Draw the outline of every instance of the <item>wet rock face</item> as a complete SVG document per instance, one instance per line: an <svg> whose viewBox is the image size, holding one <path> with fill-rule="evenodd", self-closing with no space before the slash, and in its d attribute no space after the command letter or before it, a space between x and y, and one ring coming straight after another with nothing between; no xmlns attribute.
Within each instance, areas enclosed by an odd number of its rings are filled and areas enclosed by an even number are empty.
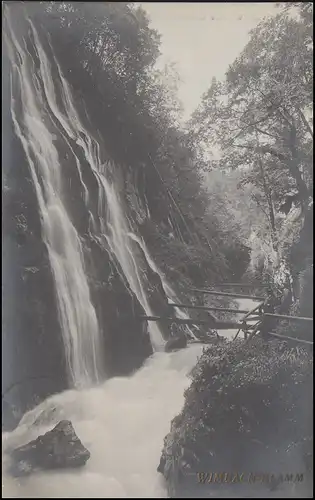
<svg viewBox="0 0 315 500"><path fill-rule="evenodd" d="M54 279L47 250L43 236L42 223L34 184L22 144L14 130L10 106L10 65L6 54L3 61L6 68L4 77L3 176L4 180L3 213L3 373L2 392L5 396L4 429L13 428L24 413L49 396L69 387L63 340L58 314ZM70 219L82 242L85 268L91 295L91 299L96 311L101 335L105 376L127 375L139 368L146 358L153 353L147 324L138 318L145 313L139 302L128 288L121 271L116 269L112 262L115 256L109 254L105 245L100 240L103 232L98 226L98 213L100 197L98 184L78 144L71 139L67 140L55 131L53 142L58 152L62 176L62 199ZM158 275L149 276L150 266L146 266L144 257L142 270L149 293L148 301L155 315L168 316L168 302ZM132 199L127 201L137 210L144 195L143 189L137 190L138 178L132 178ZM164 338L169 339L169 325L161 322ZM100 238L93 239L93 229L95 220ZM143 208L141 218L135 218L136 225L142 223L146 213ZM75 154L80 160L82 179L79 174ZM110 142L104 133L104 141ZM118 176L118 168L112 173ZM34 50L29 42L29 51ZM84 185L89 193L87 198ZM122 176L127 176L124 170Z"/></svg>
<svg viewBox="0 0 315 500"><path fill-rule="evenodd" d="M148 301L153 315L159 316L163 318L168 318L174 316L174 308L170 307L168 303L168 299L164 290L163 287L160 276L148 266L147 267L146 274L148 278L149 285L148 296ZM163 336L164 340L170 339L171 334L170 327L170 323L162 319L156 322Z"/></svg>
<svg viewBox="0 0 315 500"><path fill-rule="evenodd" d="M10 120L7 120L3 133L6 144L3 167L4 180L3 207L3 288L2 292L3 306L3 332L2 345L3 349L2 392L8 407L14 406L19 416L36 403L37 398L43 399L49 395L65 389L67 385L63 343L58 319L54 285L47 250L42 238L40 217L34 187L20 142L14 134ZM7 429L17 424L13 411L6 411L3 420L3 427ZM9 102L9 97L3 101Z"/></svg>
<svg viewBox="0 0 315 500"><path fill-rule="evenodd" d="M15 476L24 476L40 470L44 470L64 468L74 468L84 466L90 457L90 453L84 446L76 434L71 422L67 420L62 420L50 431L25 445L19 447L12 451L11 455L12 459L11 474Z"/></svg>
<svg viewBox="0 0 315 500"><path fill-rule="evenodd" d="M3 373L2 392L5 396L5 409L3 426L6 430L14 428L23 414L50 395L68 388L67 371L62 334L58 318L55 287L47 250L43 240L40 216L35 190L24 153L11 127L5 133L11 146L7 154L4 175L5 184L3 204L3 335ZM103 361L107 376L128 375L141 366L145 359L153 353L146 323L136 318L144 313L138 301L127 288L112 262L109 253L88 234L88 210L82 200L80 187L73 164L65 157L66 174L64 181L65 196L69 213L83 243L85 266L93 304L96 310L102 339ZM98 199L95 187L91 181L88 185L92 199ZM12 414L11 407L17 407L17 418ZM164 295L162 303L168 305Z"/></svg>
<svg viewBox="0 0 315 500"><path fill-rule="evenodd" d="M86 238L84 242L85 261L92 302L95 308L101 333L105 377L128 375L141 366L146 358L153 354L150 338L147 327L147 323L138 318L145 313L134 294L127 288L127 284L123 282L118 270L106 249L91 238Z"/></svg>
<svg viewBox="0 0 315 500"><path fill-rule="evenodd" d="M3 289L2 293L3 305L3 360L2 395L5 400L2 429L12 430L18 423L22 415L46 398L69 387L62 334L58 317L55 285L48 254L43 238L41 220L36 193L25 154L19 140L14 131L9 106L10 98L9 85L4 88L5 125L2 130L5 144L3 155ZM128 374L140 366L147 357L152 354L152 348L145 324L132 317L132 306L139 310L140 304L133 300L117 272L113 273L109 253L92 241L88 234L89 224L88 211L83 199L82 190L73 159L63 143L59 141L61 158L64 175L64 188L66 205L69 215L83 242L85 264L93 303L96 310L103 342L104 364L107 370L107 376ZM87 176L86 181L94 211L97 207L97 185Z"/></svg>

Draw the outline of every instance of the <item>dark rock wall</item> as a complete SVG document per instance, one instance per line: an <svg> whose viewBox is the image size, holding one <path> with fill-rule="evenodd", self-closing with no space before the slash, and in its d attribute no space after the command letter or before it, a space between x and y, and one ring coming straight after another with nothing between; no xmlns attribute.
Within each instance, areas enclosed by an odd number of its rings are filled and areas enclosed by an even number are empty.
<svg viewBox="0 0 315 500"><path fill-rule="evenodd" d="M5 409L3 423L12 424L12 403L17 409L17 418L29 404L33 404L36 397L42 398L53 392L62 390L66 387L64 355L60 326L58 321L54 287L47 251L42 239L40 218L35 191L21 144L14 132L10 111L9 65L3 49L3 126L2 179L3 183L2 216L3 227L2 231L2 316L2 398Z"/></svg>
<svg viewBox="0 0 315 500"><path fill-rule="evenodd" d="M29 167L21 144L14 131L10 109L9 62L3 48L3 72L4 76L3 93L3 187L3 314L3 382L2 386L4 423L7 428L15 424L23 412L45 397L68 387L63 344L56 303L54 283L46 247L42 238L41 222L35 190L31 179ZM145 313L124 279L114 256L110 254L105 244L99 242L90 231L91 212L97 222L98 186L89 164L80 156L83 179L89 191L89 207L85 203L82 183L79 177L75 158L80 152L76 144L60 136L55 139L63 171L63 199L69 215L83 243L85 265L93 304L96 310L103 343L104 377L129 374L139 367L152 352L152 348L146 323L136 317ZM160 305L165 308L167 301L159 276L154 277L159 282L150 295L150 302L155 304L154 310L158 315ZM139 253L144 271L148 265ZM18 411L13 419L12 407ZM134 196L138 195L135 187ZM148 278L146 286L150 287ZM30 43L28 49L33 50Z"/></svg>

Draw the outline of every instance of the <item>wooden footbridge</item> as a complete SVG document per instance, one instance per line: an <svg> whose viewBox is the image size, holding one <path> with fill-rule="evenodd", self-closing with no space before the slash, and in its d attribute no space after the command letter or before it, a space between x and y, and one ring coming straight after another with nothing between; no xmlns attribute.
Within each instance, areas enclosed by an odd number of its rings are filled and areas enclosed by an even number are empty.
<svg viewBox="0 0 315 500"><path fill-rule="evenodd" d="M233 340L235 340L242 331L245 341L251 340L255 334L261 334L263 338L274 337L283 340L305 343L313 346L313 342L307 340L295 338L278 334L272 331L272 328L277 322L282 320L305 323L313 323L313 318L309 317L302 317L279 314L274 313L274 309L270 304L270 295L266 292L270 285L261 284L227 283L221 283L214 286L218 288L226 287L231 289L240 288L244 289L248 288L261 289L264 295L259 296L255 295L226 292L219 290L210 290L192 289L191 292L201 294L228 297L239 299L249 299L257 303L251 310L236 309L232 308L175 303L169 303L170 307L189 310L190 309L204 311L204 312L213 311L243 315L240 320L222 321L215 318L211 313L207 319L197 319L172 317L150 316L140 316L141 319L147 321L160 321L195 326L204 325L216 330L238 330Z"/></svg>
<svg viewBox="0 0 315 500"><path fill-rule="evenodd" d="M221 283L214 286L218 288L248 288L261 289L266 292L264 296L257 296L212 290L194 289L190 291L199 294L229 297L239 299L250 299L257 304L250 310L210 306L174 303L169 303L170 307L182 309L192 309L204 311L214 311L231 313L237 315L245 315L238 321L225 321L217 320L212 314L206 319L202 320L186 318L153 316L140 316L139 319L145 321L159 321L190 325L208 325L211 329L220 330L238 329L233 341L237 338L242 331L246 342L248 342L253 338L255 334L260 334L264 337L274 337L283 340L296 342L306 344L313 346L313 342L302 339L295 338L278 334L270 330L274 321L279 320L291 321L305 323L313 323L313 318L292 316L277 314L268 311L268 303L269 297L266 291L270 285L235 283ZM41 377L29 377L13 384L2 394L2 400L8 392L16 386L32 379L51 379L51 375ZM206 343L205 339L200 339L200 342Z"/></svg>

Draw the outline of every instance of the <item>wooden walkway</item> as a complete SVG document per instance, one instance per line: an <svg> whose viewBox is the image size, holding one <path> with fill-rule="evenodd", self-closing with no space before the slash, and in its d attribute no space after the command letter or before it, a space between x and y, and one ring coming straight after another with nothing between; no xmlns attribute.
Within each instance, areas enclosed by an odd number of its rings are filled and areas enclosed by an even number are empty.
<svg viewBox="0 0 315 500"><path fill-rule="evenodd" d="M309 323L313 322L313 318L283 315L267 312L265 310L269 298L265 292L265 296L258 296L247 294L243 294L213 290L192 289L191 292L202 294L229 297L239 299L250 299L258 302L255 307L248 311L246 310L220 307L195 305L191 304L169 303L169 307L184 309L193 309L206 312L210 311L227 312L235 314L246 314L238 321L220 321L210 314L208 319L197 319L172 317L150 316L143 315L139 318L144 321L159 321L190 325L207 325L211 328L217 330L227 330L236 329L238 330L233 340L237 338L242 331L245 340L250 341L257 332L265 336L272 336L280 339L293 341L306 344L313 345L313 342L301 339L281 335L274 332L265 332L266 318L269 318L268 325L270 324L270 319ZM218 288L220 287L266 289L270 285L262 284L224 283L219 283L214 286Z"/></svg>

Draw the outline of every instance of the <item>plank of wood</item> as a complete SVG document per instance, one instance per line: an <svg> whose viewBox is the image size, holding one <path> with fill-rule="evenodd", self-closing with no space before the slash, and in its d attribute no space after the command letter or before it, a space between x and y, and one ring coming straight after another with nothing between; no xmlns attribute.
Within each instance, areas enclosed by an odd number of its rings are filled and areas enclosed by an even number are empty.
<svg viewBox="0 0 315 500"><path fill-rule="evenodd" d="M229 308L215 307L211 307L195 305L185 304L169 303L169 306L180 308L184 308L191 309L215 311L229 312L243 314L244 314L250 311L247 310L235 309Z"/></svg>
<svg viewBox="0 0 315 500"><path fill-rule="evenodd" d="M271 313L264 313L264 316L268 317L272 317L285 320L300 321L304 321L313 322L313 318L305 317L298 317L294 316L282 315Z"/></svg>
<svg viewBox="0 0 315 500"><path fill-rule="evenodd" d="M246 319L249 320L250 320L250 315L256 311L258 309L264 304L264 301L263 301L259 303L245 315L242 319L242 320L246 325ZM236 340L239 334L242 329L241 327L237 332L233 340ZM246 334L245 337L246 339Z"/></svg>
<svg viewBox="0 0 315 500"><path fill-rule="evenodd" d="M192 292L196 292L211 295L224 296L228 296L236 298L244 298L254 300L264 301L265 297L240 294L236 294L228 292L219 292L211 290L191 289Z"/></svg>
<svg viewBox="0 0 315 500"><path fill-rule="evenodd" d="M261 326L261 322L258 322L255 326L254 328L247 339L245 340L245 344L246 343L250 342L257 332L258 331L260 330Z"/></svg>
<svg viewBox="0 0 315 500"><path fill-rule="evenodd" d="M243 326L242 324L235 322L229 322L210 320L200 320L187 318L166 318L158 316L140 316L137 318L147 321L160 321L176 323L182 324L193 325L207 325L217 330L220 329L236 329ZM251 329L251 326L248 325L247 329Z"/></svg>
<svg viewBox="0 0 315 500"><path fill-rule="evenodd" d="M260 315L256 315L250 316L252 315L248 316L247 317L247 321L256 321L262 318L262 316Z"/></svg>
<svg viewBox="0 0 315 500"><path fill-rule="evenodd" d="M296 342L303 343L311 345L313 345L313 342L302 339L295 338L278 334L274 332L269 332L268 335L270 335L281 340L283 339L284 340L294 341Z"/></svg>
<svg viewBox="0 0 315 500"><path fill-rule="evenodd" d="M212 286L214 287L221 287L225 286L230 287L238 287L242 288L244 287L263 288L269 288L270 285L265 284L253 283L217 283Z"/></svg>
<svg viewBox="0 0 315 500"><path fill-rule="evenodd" d="M242 321L246 320L252 313L256 312L256 310L260 308L264 303L264 301L263 301L258 304L245 315L242 319Z"/></svg>

